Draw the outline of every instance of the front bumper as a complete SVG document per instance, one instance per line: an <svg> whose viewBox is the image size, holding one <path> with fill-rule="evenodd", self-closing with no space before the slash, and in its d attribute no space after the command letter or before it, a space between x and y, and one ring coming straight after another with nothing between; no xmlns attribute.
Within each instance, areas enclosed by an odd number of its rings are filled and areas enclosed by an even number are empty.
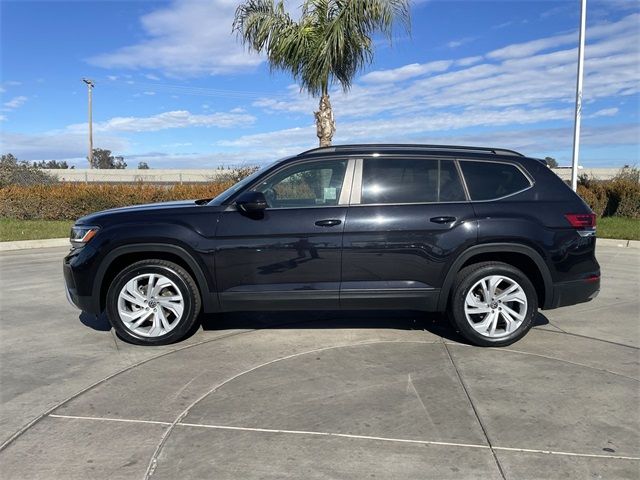
<svg viewBox="0 0 640 480"><path fill-rule="evenodd" d="M93 296L87 296L79 295L73 270L70 257L66 257L63 261L63 273L65 284L66 297L70 304L83 311L94 314L100 314L100 308Z"/></svg>

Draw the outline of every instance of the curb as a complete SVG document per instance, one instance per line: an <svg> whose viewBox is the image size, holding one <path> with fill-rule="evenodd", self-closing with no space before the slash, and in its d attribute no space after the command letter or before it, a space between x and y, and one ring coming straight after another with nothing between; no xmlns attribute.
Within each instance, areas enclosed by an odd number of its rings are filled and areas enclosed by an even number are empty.
<svg viewBox="0 0 640 480"><path fill-rule="evenodd" d="M30 249L70 246L69 239L67 238L58 238L54 239L18 241L0 242L0 252ZM640 241L602 238L597 238L597 246L613 246L623 248L629 248L640 249Z"/></svg>
<svg viewBox="0 0 640 480"><path fill-rule="evenodd" d="M53 247L70 246L69 238L57 238L55 239L29 240L21 241L14 241L0 242L0 252L30 249L45 248Z"/></svg>
<svg viewBox="0 0 640 480"><path fill-rule="evenodd" d="M640 241L634 240L622 240L618 239L598 238L597 241L596 246L615 246L623 248L633 248L637 249L640 248Z"/></svg>

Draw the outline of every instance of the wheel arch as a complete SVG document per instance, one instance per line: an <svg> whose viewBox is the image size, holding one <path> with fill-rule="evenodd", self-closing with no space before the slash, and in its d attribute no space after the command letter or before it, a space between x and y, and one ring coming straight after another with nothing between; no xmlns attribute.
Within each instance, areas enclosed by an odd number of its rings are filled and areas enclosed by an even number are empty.
<svg viewBox="0 0 640 480"><path fill-rule="evenodd" d="M96 280L93 287L93 297L98 300L101 312L105 308L106 294L111 283L119 271L126 266L140 260L156 258L173 262L181 266L191 274L199 289L203 307L205 312L214 311L218 309L217 295L211 293L214 289L210 288L210 282L200 266L191 253L182 247L175 245L159 243L142 243L118 247L107 254L102 261L96 275Z"/></svg>
<svg viewBox="0 0 640 480"><path fill-rule="evenodd" d="M485 261L498 261L509 264L521 270L529 277L537 291L540 308L546 308L553 300L553 281L547 265L542 256L534 249L526 245L507 243L493 243L473 246L464 251L452 264L448 271L442 286L437 306L438 311L446 311L450 296L457 274L465 267L472 264Z"/></svg>

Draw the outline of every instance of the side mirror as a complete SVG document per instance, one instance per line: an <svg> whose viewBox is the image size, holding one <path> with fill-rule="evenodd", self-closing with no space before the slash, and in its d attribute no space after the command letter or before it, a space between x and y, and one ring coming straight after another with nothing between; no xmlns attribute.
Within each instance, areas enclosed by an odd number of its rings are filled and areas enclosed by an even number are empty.
<svg viewBox="0 0 640 480"><path fill-rule="evenodd" d="M245 213L251 214L254 213L263 212L268 206L267 200L262 192L251 191L247 191L240 195L236 200L236 205L239 210Z"/></svg>

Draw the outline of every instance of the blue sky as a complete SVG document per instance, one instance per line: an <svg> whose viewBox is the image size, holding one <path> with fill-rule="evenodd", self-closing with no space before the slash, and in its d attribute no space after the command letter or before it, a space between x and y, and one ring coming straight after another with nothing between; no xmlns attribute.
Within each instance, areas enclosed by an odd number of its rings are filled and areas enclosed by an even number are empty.
<svg viewBox="0 0 640 480"><path fill-rule="evenodd" d="M144 1L1 1L1 153L11 153L24 160L61 159L86 167L86 89L80 78L94 79L94 145L124 155L131 167L143 159L153 168L189 168L264 162L317 145L312 113L318 101L301 92L289 75L269 72L263 57L245 52L231 33L232 14L239 2L230 0L176 0L168 2ZM579 0L548 1L424 0L413 4L411 36L397 29L392 45L378 38L374 63L357 77L352 90L345 96L337 86L332 96L337 123L335 143L402 142L472 144L513 148L533 156L552 156L568 166L571 156ZM589 0L588 6L581 164L586 167L640 164L640 3L636 0ZM294 10L300 2L288 2Z"/></svg>

